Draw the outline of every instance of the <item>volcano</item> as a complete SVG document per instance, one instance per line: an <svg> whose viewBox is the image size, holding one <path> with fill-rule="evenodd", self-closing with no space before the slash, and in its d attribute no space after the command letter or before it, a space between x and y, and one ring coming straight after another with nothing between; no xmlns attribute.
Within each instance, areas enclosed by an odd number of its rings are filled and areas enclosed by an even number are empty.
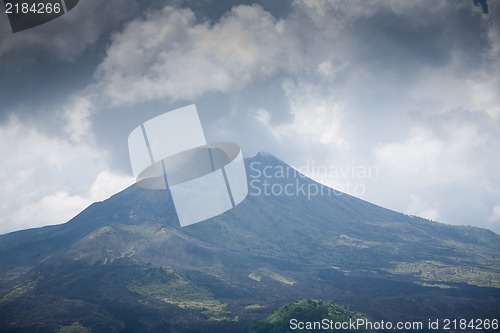
<svg viewBox="0 0 500 333"><path fill-rule="evenodd" d="M248 197L235 208L204 222L181 228L168 190L146 190L134 185L104 201L93 204L65 224L15 232L0 236L0 331L5 332L51 332L73 328L94 332L247 332L251 324L287 303L303 299L321 299L343 305L373 320L398 321L421 321L427 323L429 319L496 318L500 312L500 236L486 229L447 225L395 212L331 189L308 178L270 154L260 153L245 160L249 189Z"/></svg>

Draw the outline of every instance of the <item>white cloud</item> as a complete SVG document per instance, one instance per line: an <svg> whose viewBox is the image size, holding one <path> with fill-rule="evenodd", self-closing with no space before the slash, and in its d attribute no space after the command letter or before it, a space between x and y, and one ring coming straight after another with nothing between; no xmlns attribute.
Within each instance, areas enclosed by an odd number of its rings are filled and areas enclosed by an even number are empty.
<svg viewBox="0 0 500 333"><path fill-rule="evenodd" d="M412 215L423 217L431 220L438 221L441 219L438 209L432 205L428 203L423 201L422 199L414 195L409 196L411 200L405 212L406 213Z"/></svg>
<svg viewBox="0 0 500 333"><path fill-rule="evenodd" d="M500 97L497 90L500 89L500 78L492 74L489 69L485 68L484 72L480 71L464 78L462 64L455 60L447 66L442 68L423 68L419 74L420 78L416 83L410 93L411 98L425 109L429 109L429 112L435 112L441 110L451 110L459 108L480 112L486 112L491 118L495 119L500 116Z"/></svg>
<svg viewBox="0 0 500 333"><path fill-rule="evenodd" d="M293 42L288 37L286 23L278 20L258 6L238 6L234 8L213 25L206 23L198 23L193 12L189 9L178 9L167 6L160 11L150 12L145 16L134 20L127 24L123 31L114 35L105 59L99 67L97 73L100 88L113 104L132 103L157 99L186 100L195 98L209 92L225 92L243 87L257 78L261 80L276 73L282 68L289 68L294 65L296 52L290 52L294 47Z"/></svg>
<svg viewBox="0 0 500 333"><path fill-rule="evenodd" d="M102 201L108 198L112 195L120 191L133 184L134 180L132 176L128 176L111 173L109 170L104 170L99 173L96 178L90 189L90 200L93 202Z"/></svg>
<svg viewBox="0 0 500 333"><path fill-rule="evenodd" d="M496 205L498 206L493 207L493 210L491 216L489 217L489 221L492 222L500 222L500 205Z"/></svg>
<svg viewBox="0 0 500 333"><path fill-rule="evenodd" d="M94 201L102 200L131 183L130 177L117 175L107 170L105 152L95 147L88 118L88 102L83 99L72 99L59 113L58 118L63 120L63 136L47 132L33 124L24 123L17 117L11 117L9 121L0 126L0 155L5 156L0 175L2 190L0 194L0 212L3 217L0 227L0 233L26 228L65 222Z"/></svg>
<svg viewBox="0 0 500 333"><path fill-rule="evenodd" d="M498 232L498 226L488 224L489 211L493 203L498 201L500 193L500 177L495 167L498 163L497 152L500 146L499 136L494 121L483 113L457 110L441 114L428 115L414 123L407 136L399 140L376 145L373 149L373 155L382 175L380 184L375 184L376 188L375 193L384 193L369 199L385 206L392 205L393 209L453 224L470 224L492 228Z"/></svg>
<svg viewBox="0 0 500 333"><path fill-rule="evenodd" d="M299 145L321 144L325 147L332 146L336 149L345 150L349 149L350 145L341 128L344 115L340 105L330 98L326 97L319 91L317 86L309 83L295 84L286 80L283 86L290 105L290 112L292 116L292 121L286 123L275 125L271 123L271 116L268 111L261 109L257 110L255 116L258 121L263 125L277 138L281 141L292 141Z"/></svg>
<svg viewBox="0 0 500 333"><path fill-rule="evenodd" d="M0 232L38 227L48 225L53 225L67 222L91 204L91 203L104 200L134 183L132 177L111 174L107 169L99 173L91 187L89 195L71 194L66 191L62 190L42 196L39 200L26 203L13 213L7 216L7 223L1 226Z"/></svg>
<svg viewBox="0 0 500 333"><path fill-rule="evenodd" d="M436 138L430 133L424 129L420 128L413 128L410 132L409 138L402 142L394 142L381 144L374 147L374 152L377 163L390 169L391 174L398 175L403 179L414 179L419 178L418 182L427 181L433 182L442 175L436 175L436 173L448 171L440 168L440 159L445 148L444 142Z"/></svg>
<svg viewBox="0 0 500 333"><path fill-rule="evenodd" d="M52 194L45 195L38 201L25 203L22 207L7 218L8 223L2 226L2 231L4 232L12 230L32 228L41 226L59 224L67 221L74 216L89 204L88 200L78 195L71 195L64 191L59 191Z"/></svg>
<svg viewBox="0 0 500 333"><path fill-rule="evenodd" d="M64 107L62 113L63 122L66 124L64 131L73 142L81 142L86 139L89 140L93 140L91 133L91 124L90 117L93 112L93 104L89 98L81 97L74 97L70 104Z"/></svg>
<svg viewBox="0 0 500 333"><path fill-rule="evenodd" d="M484 122L482 115L469 112L452 111L442 115L436 115L419 122L414 122L410 129L407 137L400 141L389 142L375 145L372 151L377 162L394 176L416 186L464 183L474 179L488 178L493 175L482 165L484 161L479 157L484 154L494 154L495 148L500 143L494 129Z"/></svg>

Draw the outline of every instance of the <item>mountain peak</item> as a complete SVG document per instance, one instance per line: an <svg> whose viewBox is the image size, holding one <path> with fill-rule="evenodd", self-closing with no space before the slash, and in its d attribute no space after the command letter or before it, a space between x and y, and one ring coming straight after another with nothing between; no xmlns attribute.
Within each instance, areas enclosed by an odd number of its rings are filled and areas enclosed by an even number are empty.
<svg viewBox="0 0 500 333"><path fill-rule="evenodd" d="M257 154L252 157L248 158L251 160L260 161L266 161L270 162L270 161L282 163L286 163L284 162L272 154L264 151L259 151Z"/></svg>

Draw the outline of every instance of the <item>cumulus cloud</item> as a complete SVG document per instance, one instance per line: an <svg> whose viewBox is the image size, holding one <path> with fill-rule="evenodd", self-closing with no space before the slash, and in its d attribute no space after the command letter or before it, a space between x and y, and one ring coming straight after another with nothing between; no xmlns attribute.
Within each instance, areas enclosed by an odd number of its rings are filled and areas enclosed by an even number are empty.
<svg viewBox="0 0 500 333"><path fill-rule="evenodd" d="M213 25L207 22L198 23L194 14L190 9L179 9L168 6L159 11L148 12L145 16L129 22L123 31L113 35L112 44L108 49L106 58L97 70L98 85L113 104L132 103L157 99L186 100L195 98L209 92L225 92L243 87L254 80L264 80L277 72L282 68L294 65L294 52L288 53L294 48L286 33L286 24L258 6L236 6Z"/></svg>
<svg viewBox="0 0 500 333"><path fill-rule="evenodd" d="M71 194L63 190L48 194L35 201L27 202L11 214L5 216L7 221L0 230L0 232L58 224L66 222L94 202L105 200L113 194L122 190L131 185L132 181L132 177L113 174L106 170L100 172L91 186L90 194L85 195L75 194Z"/></svg>
<svg viewBox="0 0 500 333"><path fill-rule="evenodd" d="M121 175L113 173L108 170L102 170L97 176L95 180L90 188L90 194L89 199L92 202L105 200L106 199L113 194L131 185L134 181L133 177L129 175Z"/></svg>
<svg viewBox="0 0 500 333"><path fill-rule="evenodd" d="M12 214L8 215L7 222L2 227L2 232L21 229L37 227L41 226L59 224L67 221L84 208L89 205L88 200L77 195L71 195L65 191L59 191L52 194L46 195L37 201L25 204Z"/></svg>
<svg viewBox="0 0 500 333"><path fill-rule="evenodd" d="M292 121L277 125L273 125L271 121L271 114L267 111L263 109L256 110L255 115L256 119L263 125L280 141L284 141L297 138L299 137L305 145L318 144L327 146L332 145L339 149L349 149L349 144L342 134L341 128L343 113L338 104L316 91L317 87L309 84L295 84L285 80L284 85L285 93L290 103L290 112L292 117Z"/></svg>

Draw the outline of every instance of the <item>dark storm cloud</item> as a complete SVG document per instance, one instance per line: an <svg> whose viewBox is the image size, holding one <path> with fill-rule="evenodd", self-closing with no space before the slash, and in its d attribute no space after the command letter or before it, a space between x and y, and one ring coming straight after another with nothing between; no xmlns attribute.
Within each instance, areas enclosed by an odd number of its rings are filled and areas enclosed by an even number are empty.
<svg viewBox="0 0 500 333"><path fill-rule="evenodd" d="M7 15L0 15L0 97L2 104L0 111L0 122L4 120L13 112L43 123L43 117L52 118L52 111L57 109L72 94L85 89L91 82L93 73L102 56L102 50L108 41L106 37L124 21L134 15L137 11L136 1L91 1L82 1L70 12L45 24L13 34L8 25Z"/></svg>
<svg viewBox="0 0 500 333"><path fill-rule="evenodd" d="M440 67L445 66L452 60L454 55L458 53L459 59L463 64L465 71L484 65L484 56L491 47L488 38L489 22L482 19L480 13L473 12L467 4L456 2L446 6L436 1L420 1L414 6L408 6L407 10L401 11L397 3L392 2L373 9L372 15L365 15L354 18L345 29L346 37L352 39L353 62L368 69L396 73L411 78L419 68L423 66Z"/></svg>
<svg viewBox="0 0 500 333"><path fill-rule="evenodd" d="M220 18L234 7L240 5L244 5L257 4L278 19L287 17L291 11L293 1L287 0L275 0L271 1L263 0L257 0L253 1L245 0L227 0L223 1L213 0L174 0L169 4L184 8L188 8L193 11L200 20L209 20L216 23ZM157 2L156 5L164 6L166 2Z"/></svg>
<svg viewBox="0 0 500 333"><path fill-rule="evenodd" d="M123 20L132 16L137 13L136 1L98 1L83 1L70 12L54 20L39 26L17 33L13 33L7 29L8 21L5 15L0 16L0 22L2 41L0 48L1 67L19 67L48 60L55 62L60 61L73 62L88 47L96 43L101 37L117 27Z"/></svg>
<svg viewBox="0 0 500 333"><path fill-rule="evenodd" d="M432 20L426 17L414 19L422 14L416 13L414 18L403 17L386 8L367 18L360 18L353 23L351 33L356 39L360 53L355 61L374 67L379 66L383 70L391 69L395 70L412 69L417 65L442 66L448 63L451 57L452 48L445 35L445 27L439 22L440 18L436 17Z"/></svg>
<svg viewBox="0 0 500 333"><path fill-rule="evenodd" d="M487 1L488 0L473 0L474 5L477 7L481 6L482 10L484 14L489 14L489 7Z"/></svg>

